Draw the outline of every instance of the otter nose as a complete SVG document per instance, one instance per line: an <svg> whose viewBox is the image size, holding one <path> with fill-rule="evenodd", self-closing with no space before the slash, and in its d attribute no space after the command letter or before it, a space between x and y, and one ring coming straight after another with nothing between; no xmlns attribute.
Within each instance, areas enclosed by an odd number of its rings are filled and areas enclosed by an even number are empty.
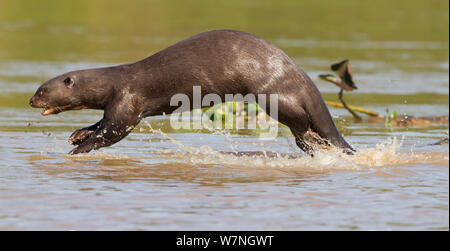
<svg viewBox="0 0 450 251"><path fill-rule="evenodd" d="M35 102L34 98L35 99L34 95L29 101L30 106L32 106L33 107Z"/></svg>

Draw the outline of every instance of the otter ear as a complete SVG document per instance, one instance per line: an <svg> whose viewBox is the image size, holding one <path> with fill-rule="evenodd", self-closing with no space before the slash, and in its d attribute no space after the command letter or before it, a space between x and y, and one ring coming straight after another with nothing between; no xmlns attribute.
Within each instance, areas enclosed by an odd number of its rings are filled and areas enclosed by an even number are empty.
<svg viewBox="0 0 450 251"><path fill-rule="evenodd" d="M65 85L69 88L72 88L74 84L74 80L72 78L68 77L64 80Z"/></svg>

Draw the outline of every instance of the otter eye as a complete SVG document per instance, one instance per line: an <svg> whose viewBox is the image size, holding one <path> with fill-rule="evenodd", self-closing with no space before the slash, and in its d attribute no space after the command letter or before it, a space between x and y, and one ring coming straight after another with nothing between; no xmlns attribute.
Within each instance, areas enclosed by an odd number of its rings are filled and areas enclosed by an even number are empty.
<svg viewBox="0 0 450 251"><path fill-rule="evenodd" d="M65 79L64 78L64 83L65 83L67 87L71 88L73 86L74 82L72 78L68 77Z"/></svg>

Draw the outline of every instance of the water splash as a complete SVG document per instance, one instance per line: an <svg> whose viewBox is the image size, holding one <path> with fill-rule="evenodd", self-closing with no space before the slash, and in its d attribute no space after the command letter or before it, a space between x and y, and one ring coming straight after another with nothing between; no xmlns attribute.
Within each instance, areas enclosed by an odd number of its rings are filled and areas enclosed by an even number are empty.
<svg viewBox="0 0 450 251"><path fill-rule="evenodd" d="M100 150L89 153L85 153L74 155L65 154L68 159L77 160L130 160L133 158L127 155L115 153L108 153Z"/></svg>
<svg viewBox="0 0 450 251"><path fill-rule="evenodd" d="M310 173L351 170L357 171L372 170L380 170L408 165L429 164L444 166L449 166L449 152L422 152L412 150L408 151L402 150L403 139L390 138L374 147L361 148L353 155L347 155L337 148L320 149L315 152L314 157L301 153L291 145L291 153L285 153L273 151L267 151L263 143L257 144L265 150L257 152L238 152L236 142L231 139L226 131L213 131L212 133L225 136L230 145L231 151L227 152L216 150L207 145L203 145L198 147L186 145L181 141L174 138L159 129L152 128L151 124L145 121L148 127L148 132L159 135L176 145L176 149L155 150L150 152L151 156L132 156L102 151L95 151L88 154L66 155L67 159L78 160L132 160L159 159L166 163L196 165L212 165L241 170L252 168L252 170L276 170L284 172L299 171Z"/></svg>
<svg viewBox="0 0 450 251"><path fill-rule="evenodd" d="M163 152L151 152L161 158L168 159L174 162L197 164L214 164L229 167L277 168L298 170L316 172L320 172L336 170L365 170L390 168L412 164L422 164L426 163L447 166L449 165L448 157L449 153L435 152L415 152L411 150L410 152L400 151L403 141L396 138L390 138L374 147L360 149L353 155L348 155L342 152L342 149L334 148L317 150L314 157L305 154L301 155L296 153L290 154L264 151L258 152L224 152L215 150L210 147L205 145L198 147L186 146L181 142L172 138L160 130L155 130L150 127L150 131L165 137L180 147L176 150L166 150Z"/></svg>

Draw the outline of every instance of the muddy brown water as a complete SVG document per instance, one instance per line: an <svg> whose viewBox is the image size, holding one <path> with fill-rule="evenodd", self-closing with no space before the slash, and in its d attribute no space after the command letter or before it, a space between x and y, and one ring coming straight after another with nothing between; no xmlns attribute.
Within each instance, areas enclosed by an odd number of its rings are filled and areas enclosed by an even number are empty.
<svg viewBox="0 0 450 251"><path fill-rule="evenodd" d="M42 118L39 110L28 107L28 100L39 85L47 79L67 71L136 61L190 35L209 29L228 28L244 30L265 38L282 48L312 77L327 100L337 101L337 90L334 85L318 80L318 74L329 72L329 64L350 57L358 90L344 95L347 103L371 109L383 114L395 112L420 117L449 116L448 1L384 1L370 2L348 1L344 4L333 1L225 1L206 4L201 1L137 1L133 4L117 1L46 1L42 3L0 0L0 178L0 230L321 230L449 230L449 145L430 145L448 136L448 123L406 127L368 121L354 122L344 109L329 108L344 137L359 151L355 156L346 156L337 151L321 151L313 158L305 155L295 147L294 140L284 126L276 139L259 139L259 131L247 130L232 131L173 130L166 116L146 118L128 137L111 147L85 155L68 156L67 139L73 130L95 123L102 116L102 112L85 110L68 112ZM77 12L77 18L67 18L67 8Z"/></svg>

